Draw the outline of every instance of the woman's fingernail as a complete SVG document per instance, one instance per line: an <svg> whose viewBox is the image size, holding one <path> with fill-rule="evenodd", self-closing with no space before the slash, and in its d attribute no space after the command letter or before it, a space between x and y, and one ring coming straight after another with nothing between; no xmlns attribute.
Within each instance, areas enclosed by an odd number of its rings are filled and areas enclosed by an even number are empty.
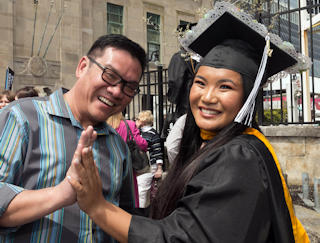
<svg viewBox="0 0 320 243"><path fill-rule="evenodd" d="M71 180L71 178L68 174L67 179L70 180Z"/></svg>
<svg viewBox="0 0 320 243"><path fill-rule="evenodd" d="M75 164L79 163L79 159L77 158L75 158L74 161L74 163L77 163Z"/></svg>

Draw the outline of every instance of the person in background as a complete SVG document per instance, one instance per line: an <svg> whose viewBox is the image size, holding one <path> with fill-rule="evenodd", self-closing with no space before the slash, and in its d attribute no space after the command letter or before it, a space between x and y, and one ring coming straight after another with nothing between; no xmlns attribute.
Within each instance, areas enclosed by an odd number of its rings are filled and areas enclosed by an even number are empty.
<svg viewBox="0 0 320 243"><path fill-rule="evenodd" d="M172 103L176 104L175 111L175 116L177 120L181 116L187 112L189 101L188 103L188 98L186 95L189 91L190 84L194 77L195 72L195 68L199 60L196 55L191 55L187 52L183 46L180 46L180 50L173 55L170 60L168 67L168 100ZM184 33L191 30L197 23L190 23L188 24L182 24L178 25L177 30L180 37L184 35Z"/></svg>
<svg viewBox="0 0 320 243"><path fill-rule="evenodd" d="M107 123L117 131L117 132L126 143L128 133L124 120L125 119L122 113L123 112L119 112L107 118ZM135 122L130 120L126 120L127 123L132 132L134 139L141 150L146 152L147 150L148 145L147 141L143 138L141 136L139 130L136 126ZM137 208L141 207L139 205L139 197L137 181L137 175L135 171L133 170L134 179L135 195L135 207ZM131 138L131 136L129 133L129 138Z"/></svg>
<svg viewBox="0 0 320 243"><path fill-rule="evenodd" d="M168 67L168 91L167 95L168 99L171 103L168 111L166 115L161 133L161 138L165 140L169 134L171 129L179 117L186 114L188 107L189 103L187 95L185 95L189 93L190 85L194 77L195 72L195 68L200 59L199 55L194 54L190 54L184 47L180 45L180 49L178 52L174 53L170 60ZM195 23L190 23L186 24L182 24L178 25L177 29L178 37L181 38L197 24Z"/></svg>
<svg viewBox="0 0 320 243"><path fill-rule="evenodd" d="M308 243L309 239L305 230L295 215L290 194L280 168L280 164L270 143L260 131L255 119L255 106L259 89L274 75L290 67L290 73L308 69L309 60L296 53L293 47L281 41L278 36L268 33L266 28L235 6L226 2L216 2L215 7L206 14L192 30L181 42L185 47L203 56L196 70L189 96L189 107L179 152L173 165L161 185L156 198L151 205L151 218L132 215L120 209L115 205L104 200L101 190L99 175L90 151L82 150L83 163L74 165L80 179L70 177L69 181L77 193L77 200L79 205L101 228L115 237L121 242L167 242L230 242L245 243L249 242L268 243Z"/></svg>
<svg viewBox="0 0 320 243"><path fill-rule="evenodd" d="M178 153L181 139L182 137L186 119L187 114L185 114L180 117L177 120L171 129L166 139L165 146L166 146L169 164L169 165L172 164Z"/></svg>
<svg viewBox="0 0 320 243"><path fill-rule="evenodd" d="M111 116L107 119L107 123L111 126L117 131L124 141L126 141L127 137L127 131L124 120L125 120L124 115L123 117L122 111ZM132 132L135 140L138 145L141 149L142 150L146 152L147 150L148 144L146 140L140 135L140 132L136 125L134 121L130 120L126 120L126 121ZM131 138L130 133L129 136Z"/></svg>
<svg viewBox="0 0 320 243"><path fill-rule="evenodd" d="M0 92L0 109L1 109L6 106L11 102L14 101L14 96L11 91L7 90L4 90Z"/></svg>
<svg viewBox="0 0 320 243"><path fill-rule="evenodd" d="M155 178L161 178L163 171L163 151L160 137L156 130L153 127L153 116L150 110L147 110L139 112L138 116L136 119L136 123L137 127L141 130L141 134L143 138L147 140L148 146L148 150L150 159L151 171L154 175Z"/></svg>
<svg viewBox="0 0 320 243"><path fill-rule="evenodd" d="M146 53L141 46L124 36L120 35L103 35L94 42L87 54L81 57L75 71L76 82L70 90L58 89L49 96L41 97L34 99L18 99L12 105L0 111L0 242L24 243L29 242L115 242L114 238L107 234L91 220L87 214L80 210L76 200L75 192L67 180L67 176L75 176L73 163L82 163L81 151L83 147L94 153L94 159L99 167L98 171L102 179L103 197L114 204L128 210L134 208L134 190L132 174L132 167L129 149L117 132L106 123L108 117L124 110L139 91L139 82L146 64Z"/></svg>
<svg viewBox="0 0 320 243"><path fill-rule="evenodd" d="M39 92L32 86L25 86L25 87L18 89L15 94L15 100L22 98L29 97L37 97L39 96Z"/></svg>

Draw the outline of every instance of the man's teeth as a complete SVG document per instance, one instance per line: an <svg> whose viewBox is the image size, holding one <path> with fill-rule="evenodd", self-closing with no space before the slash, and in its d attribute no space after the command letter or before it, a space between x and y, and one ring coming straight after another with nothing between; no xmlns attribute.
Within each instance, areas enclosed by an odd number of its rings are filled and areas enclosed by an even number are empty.
<svg viewBox="0 0 320 243"><path fill-rule="evenodd" d="M105 98L106 97L99 96L98 99L104 103L109 106L114 106L114 104L110 101Z"/></svg>
<svg viewBox="0 0 320 243"><path fill-rule="evenodd" d="M203 113L210 115L215 115L219 113L219 112L211 110L203 109L201 109Z"/></svg>

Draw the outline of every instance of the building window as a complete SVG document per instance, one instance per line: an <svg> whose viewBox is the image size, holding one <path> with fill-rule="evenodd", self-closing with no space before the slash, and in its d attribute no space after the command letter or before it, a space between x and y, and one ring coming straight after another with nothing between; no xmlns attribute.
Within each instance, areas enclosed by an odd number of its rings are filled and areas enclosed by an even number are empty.
<svg viewBox="0 0 320 243"><path fill-rule="evenodd" d="M154 61L160 61L160 15L158 15L151 13L147 13L147 50L149 58L149 60Z"/></svg>
<svg viewBox="0 0 320 243"><path fill-rule="evenodd" d="M182 20L180 20L180 25L186 25L186 26L190 24L190 22Z"/></svg>
<svg viewBox="0 0 320 243"><path fill-rule="evenodd" d="M107 3L107 34L123 34L123 6Z"/></svg>

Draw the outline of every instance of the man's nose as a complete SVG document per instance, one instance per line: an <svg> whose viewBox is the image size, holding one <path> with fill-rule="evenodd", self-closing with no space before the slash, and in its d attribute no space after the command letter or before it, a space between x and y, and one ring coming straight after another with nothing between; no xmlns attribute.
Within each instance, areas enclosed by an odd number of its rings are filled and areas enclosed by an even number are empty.
<svg viewBox="0 0 320 243"><path fill-rule="evenodd" d="M117 97L122 95L123 93L122 89L123 85L123 83L121 82L115 85L109 85L107 89L108 89L108 91L112 93L113 96Z"/></svg>

